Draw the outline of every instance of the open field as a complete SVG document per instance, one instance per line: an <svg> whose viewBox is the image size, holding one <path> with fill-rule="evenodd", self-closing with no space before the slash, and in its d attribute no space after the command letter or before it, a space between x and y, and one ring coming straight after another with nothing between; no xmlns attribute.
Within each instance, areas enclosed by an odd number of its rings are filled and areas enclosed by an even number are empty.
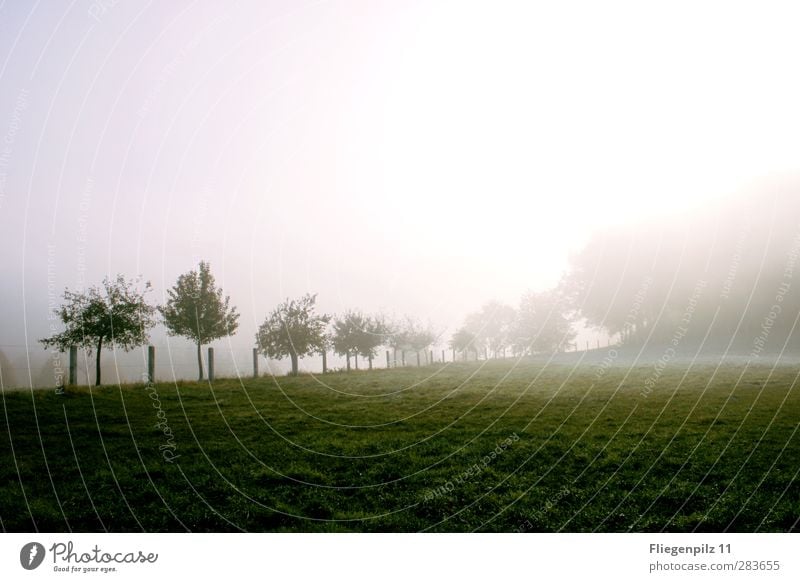
<svg viewBox="0 0 800 582"><path fill-rule="evenodd" d="M667 367L646 397L641 389L655 379L653 367L611 368L523 363L516 366L508 361L309 376L216 381L213 385L186 382L131 386L4 393L0 427L0 522L4 531L596 531L796 531L800 514L800 395L795 367Z"/></svg>

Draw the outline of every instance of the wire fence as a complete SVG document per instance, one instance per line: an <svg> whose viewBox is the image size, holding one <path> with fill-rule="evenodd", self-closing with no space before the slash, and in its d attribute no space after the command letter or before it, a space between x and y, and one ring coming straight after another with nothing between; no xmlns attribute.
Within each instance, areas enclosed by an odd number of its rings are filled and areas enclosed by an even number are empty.
<svg viewBox="0 0 800 582"><path fill-rule="evenodd" d="M270 360L255 352L253 347L216 344L201 348L199 365L196 345L155 344L136 348L128 352L118 349L104 349L101 355L101 382L108 385L134 383L146 381L151 373L155 381L198 380L201 364L204 378L208 378L210 371L215 378L246 377L287 374L290 370L290 360ZM43 349L41 345L0 344L0 384L4 389L17 388L52 388L70 383L70 354L55 350ZM324 357L320 354L299 359L300 373L314 373L393 368L405 366L421 366L476 359L478 354L460 354L448 349L427 349L419 352L392 349L378 351L371 359L360 356L343 357L329 352ZM75 353L74 374L75 385L95 384L96 352L79 349Z"/></svg>
<svg viewBox="0 0 800 582"><path fill-rule="evenodd" d="M127 352L120 349L104 349L101 355L101 382L107 385L146 382L152 375L153 381L198 380L200 367L196 346L176 343L159 343L139 347ZM300 373L318 373L420 366L511 357L511 352L490 353L487 349L458 351L448 347L435 346L420 350L380 349L371 359L353 355L349 358L329 352L299 359ZM32 345L18 344L0 344L0 385L3 389L20 388L50 388L70 384L70 354L53 349L45 349L37 343ZM270 375L284 375L290 371L290 360L271 360L254 352L254 347L219 343L202 347L200 354L204 379L211 372L215 378L248 377ZM95 384L96 352L76 349L73 375L75 385ZM601 347L601 342L581 342L587 350ZM567 345L565 351L579 351L578 343Z"/></svg>

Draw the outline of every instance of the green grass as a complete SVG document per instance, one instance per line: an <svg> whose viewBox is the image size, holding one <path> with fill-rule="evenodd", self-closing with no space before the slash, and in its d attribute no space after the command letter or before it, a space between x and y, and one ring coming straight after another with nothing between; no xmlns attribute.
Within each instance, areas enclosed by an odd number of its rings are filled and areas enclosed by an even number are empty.
<svg viewBox="0 0 800 582"><path fill-rule="evenodd" d="M66 391L5 392L0 423L0 520L5 531L520 531L788 531L796 528L800 509L800 391L792 388L797 371L791 368L733 367L668 368L648 398L639 393L652 368L610 368L598 381L595 368L523 364L515 367L509 361L473 364L309 376L216 381L214 385L183 382L155 386L179 456L170 464L160 452L168 437L157 427L155 402L143 386L77 388Z"/></svg>

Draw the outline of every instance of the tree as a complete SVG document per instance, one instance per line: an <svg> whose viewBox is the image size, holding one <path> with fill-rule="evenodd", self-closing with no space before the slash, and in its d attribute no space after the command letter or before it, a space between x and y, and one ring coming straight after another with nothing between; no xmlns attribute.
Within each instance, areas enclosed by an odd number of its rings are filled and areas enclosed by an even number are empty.
<svg viewBox="0 0 800 582"><path fill-rule="evenodd" d="M298 357L319 353L326 348L326 329L331 319L329 315L315 313L316 294L307 294L299 299L288 299L271 312L259 329L256 335L256 341L262 354L269 358L280 359L290 356L293 376L298 374Z"/></svg>
<svg viewBox="0 0 800 582"><path fill-rule="evenodd" d="M167 303L159 308L170 335L186 337L194 342L197 348L198 374L199 380L203 380L202 346L214 340L234 334L238 326L239 315L234 307L230 307L230 298L223 295L223 289L216 287L215 280L210 271L210 264L201 260L198 271L193 270L179 276L175 286L167 291L168 299Z"/></svg>
<svg viewBox="0 0 800 582"><path fill-rule="evenodd" d="M372 368L372 361L375 355L377 348L385 343L388 331L388 327L381 316L369 316L357 311L348 311L341 317L334 321L332 343L334 350L337 354L347 356L347 369L350 370L350 355L354 356L357 370L359 355L368 360L370 369Z"/></svg>
<svg viewBox="0 0 800 582"><path fill-rule="evenodd" d="M144 296L151 288L149 282L145 283L144 290L137 290L135 281L127 281L121 274L113 280L105 278L101 287L93 286L84 293L64 290L64 304L55 312L65 326L65 331L39 341L46 347L56 347L62 351L66 351L72 346L83 347L90 355L92 350L96 350L96 386L101 385L101 351L104 346L118 347L128 351L146 342L148 338L148 331L155 323L155 308L147 304Z"/></svg>
<svg viewBox="0 0 800 582"><path fill-rule="evenodd" d="M367 359L369 363L369 368L372 369L372 362L378 347L387 343L388 325L382 316L370 316L367 319L360 335L359 334L358 352L361 356Z"/></svg>
<svg viewBox="0 0 800 582"><path fill-rule="evenodd" d="M517 314L517 318L511 333L512 341L515 352L519 354L556 351L573 340L576 333L572 327L571 308L565 297L556 290L550 290L536 293L532 292L526 293L521 300Z"/></svg>
<svg viewBox="0 0 800 582"><path fill-rule="evenodd" d="M356 355L356 368L358 368L357 360L357 356L359 349L360 338L362 331L366 324L366 319L360 312L348 311L341 317L336 319L333 323L333 332L331 340L331 344L335 353L346 357L346 362L347 370L350 371L350 357Z"/></svg>
<svg viewBox="0 0 800 582"><path fill-rule="evenodd" d="M516 318L516 313L513 307L495 301L491 301L484 304L479 311L467 316L463 328L473 336L470 348L476 350L486 348L496 357L500 351L505 349L510 344L510 332Z"/></svg>
<svg viewBox="0 0 800 582"><path fill-rule="evenodd" d="M475 334L463 327L462 327L453 334L449 343L449 346L453 349L466 355L470 351L475 352L477 358L476 338Z"/></svg>
<svg viewBox="0 0 800 582"><path fill-rule="evenodd" d="M424 326L409 316L403 319L390 324L383 323L384 344L385 342L396 350L401 350L403 354L407 351L412 351L417 353L417 355L431 345L437 340L437 335L432 329L430 325Z"/></svg>

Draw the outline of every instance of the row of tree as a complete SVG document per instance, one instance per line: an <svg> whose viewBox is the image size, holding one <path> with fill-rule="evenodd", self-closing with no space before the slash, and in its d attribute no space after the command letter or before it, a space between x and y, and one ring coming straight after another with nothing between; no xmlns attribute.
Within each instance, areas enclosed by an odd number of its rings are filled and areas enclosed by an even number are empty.
<svg viewBox="0 0 800 582"><path fill-rule="evenodd" d="M128 280L120 275L84 292L65 291L63 305L55 312L65 326L63 331L41 341L44 345L65 351L75 345L90 353L95 350L96 384L101 385L101 355L103 347L116 347L127 351L147 343L150 329L155 326L160 318L170 335L186 337L196 345L199 380L204 378L202 347L215 340L235 334L238 327L239 314L221 288L217 286L208 263L202 261L197 269L179 276L175 285L167 291L167 302L160 306L149 305L146 295L152 290L149 282L140 288L137 280ZM259 327L255 338L259 351L268 358L278 359L289 358L293 374L297 374L301 357L323 354L330 350L346 358L348 371L353 357L357 368L359 356L367 360L370 368L379 347L387 346L396 350L418 352L425 350L439 338L430 326L424 326L410 317L395 321L380 315L368 315L358 311L349 311L338 317L316 312L316 295L307 294L297 299L288 299L276 307Z"/></svg>
<svg viewBox="0 0 800 582"><path fill-rule="evenodd" d="M492 301L468 316L450 340L450 346L461 353L490 353L496 357L509 349L516 356L563 350L575 339L575 323L580 321L616 337L618 342L634 344L667 342L679 329L683 342L726 343L739 336L751 342L767 339L777 345L794 336L800 311L800 287L792 280L800 262L800 200L792 189L760 200L744 200L720 210L634 228L621 228L596 234L585 248L571 258L569 268L555 289L526 293L516 307ZM141 289L121 276L83 292L65 292L63 305L57 312L66 330L40 341L63 350L75 345L96 353L96 378L99 385L101 348L114 346L127 350L147 342L148 330L161 318L170 335L186 337L196 344L199 378L203 379L202 345L236 333L239 314L215 282L208 263L201 262L198 269L179 276L162 306L153 307L145 300L150 284ZM316 312L316 295L306 295L297 299L288 299L273 310L258 329L255 342L263 355L275 359L289 358L296 375L300 358L333 351L358 365L359 356L371 363L379 347L386 346L398 351L423 352L438 340L440 334L412 319L394 320L351 310L338 317Z"/></svg>
<svg viewBox="0 0 800 582"><path fill-rule="evenodd" d="M483 305L480 310L467 316L464 323L453 335L450 341L451 348L466 353L473 352L476 356L481 352L494 357L504 356L508 348L516 356L565 350L572 342L576 336L573 324L578 314L562 291L558 288L542 292L529 292L523 296L517 308L495 301L491 301Z"/></svg>

